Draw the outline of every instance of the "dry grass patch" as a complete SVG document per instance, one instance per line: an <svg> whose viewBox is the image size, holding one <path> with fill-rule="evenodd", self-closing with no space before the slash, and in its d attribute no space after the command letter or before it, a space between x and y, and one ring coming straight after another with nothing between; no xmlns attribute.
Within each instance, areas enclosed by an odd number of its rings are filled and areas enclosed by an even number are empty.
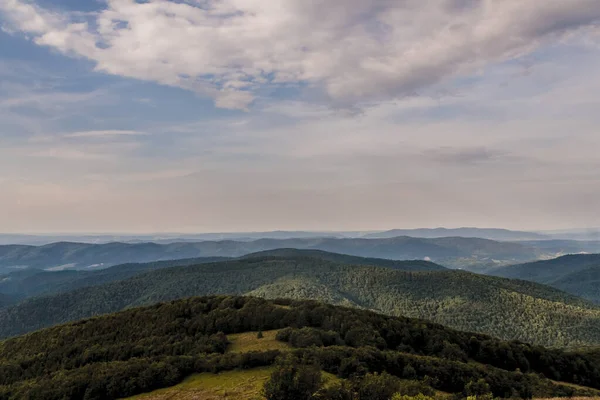
<svg viewBox="0 0 600 400"><path fill-rule="evenodd" d="M275 339L278 330L271 330L269 331L263 331L263 338L259 339L257 338L258 332L250 332L228 335L228 339L231 343L227 351L235 353L243 353L253 351L284 350L290 349L290 346L286 343L281 342Z"/></svg>
<svg viewBox="0 0 600 400"><path fill-rule="evenodd" d="M235 400L265 400L261 393L264 384L269 378L275 367L257 368L249 370L240 370L224 372L218 374L206 373L196 374L189 377L181 383L175 386L131 397L125 400ZM323 381L326 386L339 381L336 376L328 373L323 373Z"/></svg>
<svg viewBox="0 0 600 400"><path fill-rule="evenodd" d="M242 370L230 371L217 374L207 373L203 373L190 376L180 384L169 388L162 389L132 397L126 400L171 400L175 399L188 400L262 400L261 391L265 381L269 378L274 368L257 368L250 370Z"/></svg>

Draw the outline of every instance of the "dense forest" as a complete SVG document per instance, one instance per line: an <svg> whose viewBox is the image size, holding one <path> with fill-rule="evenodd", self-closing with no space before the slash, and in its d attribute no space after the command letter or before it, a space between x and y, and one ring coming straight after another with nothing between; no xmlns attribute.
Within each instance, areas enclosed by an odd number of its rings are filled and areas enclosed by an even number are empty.
<svg viewBox="0 0 600 400"><path fill-rule="evenodd" d="M548 285L578 296L585 298L596 303L600 303L600 254L574 254L553 259L534 262L523 264L504 267L495 269L489 272L492 275L515 279L520 279L527 280Z"/></svg>
<svg viewBox="0 0 600 400"><path fill-rule="evenodd" d="M330 303L380 311L390 315L401 315L431 320L457 329L480 332L507 339L558 347L574 347L600 344L600 308L560 291L530 282L510 280L457 271L414 272L367 266L345 265L320 258L297 256L259 256L224 262L156 270L125 280L54 295L34 298L0 310L0 336L7 337L60 323L117 311L132 307L192 296L216 294L249 294L268 298L279 297L299 299L307 298L320 300Z"/></svg>
<svg viewBox="0 0 600 400"><path fill-rule="evenodd" d="M242 332L278 329L277 339L292 345L286 358L297 364L318 368L346 379L360 380L359 389L373 380L380 383L382 375L422 381L426 387L460 395L478 382L495 396L506 397L593 395L600 386L600 355L596 353L570 353L517 342L504 342L485 335L457 331L435 324L415 319L383 316L369 311L332 306L312 301L276 300L222 296L187 299L124 311L119 313L59 326L0 342L0 399L95 399L120 398L175 384L191 373L220 371L271 365L282 358L282 350L270 350L241 353L228 352L228 335ZM578 388L553 382L548 379L589 387Z"/></svg>

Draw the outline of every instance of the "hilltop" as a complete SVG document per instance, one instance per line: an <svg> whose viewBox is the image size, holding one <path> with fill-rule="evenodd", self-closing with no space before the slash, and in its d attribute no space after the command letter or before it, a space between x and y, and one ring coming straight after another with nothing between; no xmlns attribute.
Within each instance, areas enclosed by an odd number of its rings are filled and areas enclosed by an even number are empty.
<svg viewBox="0 0 600 400"><path fill-rule="evenodd" d="M155 270L125 280L27 300L19 304L0 310L0 336L12 336L59 323L117 311L127 308L191 296L213 294L250 294L264 297L309 298L342 305L375 310L388 314L416 317L434 321L459 329L482 332L506 339L514 339L553 346L579 346L600 344L600 308L566 293L538 284L449 270L418 272L370 266L350 265L308 256L272 257L257 256L223 262Z"/></svg>
<svg viewBox="0 0 600 400"><path fill-rule="evenodd" d="M209 389L210 374L245 369L244 379L264 381L263 376L289 368L328 374L331 384L322 388L322 400L335 399L340 393L353 387L360 391L374 386L407 395L444 393L488 393L500 397L596 395L600 386L599 354L590 352L568 353L515 342L505 342L483 335L457 331L435 324L408 318L388 317L370 312L303 301L270 301L254 298L226 297L206 297L187 299L140 308L47 329L0 343L0 399L34 398L40 400L71 398L99 399L120 398L175 385L188 376L187 385L196 384ZM256 331L268 332L259 340ZM560 385L550 379L569 383ZM277 363L278 368L264 371Z"/></svg>

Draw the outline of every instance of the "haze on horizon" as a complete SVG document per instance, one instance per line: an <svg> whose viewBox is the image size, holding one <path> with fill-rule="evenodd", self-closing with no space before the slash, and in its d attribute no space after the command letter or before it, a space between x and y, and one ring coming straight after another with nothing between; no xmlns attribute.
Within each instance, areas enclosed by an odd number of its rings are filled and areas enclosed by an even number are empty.
<svg viewBox="0 0 600 400"><path fill-rule="evenodd" d="M600 112L600 2L596 0L466 0L402 1L206 0L104 0L0 0L0 219L3 232L35 233L60 232L244 232L278 230L379 230L402 228L479 226L524 230L590 229L600 226Z"/></svg>

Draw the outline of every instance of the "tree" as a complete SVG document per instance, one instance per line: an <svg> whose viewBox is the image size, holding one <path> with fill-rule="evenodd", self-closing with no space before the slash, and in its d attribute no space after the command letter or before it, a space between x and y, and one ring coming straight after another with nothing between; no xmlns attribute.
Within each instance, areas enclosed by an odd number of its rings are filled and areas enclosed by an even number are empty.
<svg viewBox="0 0 600 400"><path fill-rule="evenodd" d="M488 398L492 398L491 390L489 384L482 378L476 381L470 381L465 387L464 393L467 397Z"/></svg>
<svg viewBox="0 0 600 400"><path fill-rule="evenodd" d="M400 383L399 379L385 372L380 374L374 373L373 374L369 373L362 379L358 385L358 396L360 400L388 400L400 389Z"/></svg>
<svg viewBox="0 0 600 400"><path fill-rule="evenodd" d="M288 357L279 362L276 370L272 373L270 378L265 384L263 388L263 396L268 400L311 400L319 389L322 383L321 372L319 368L315 366L301 365L295 359Z"/></svg>

